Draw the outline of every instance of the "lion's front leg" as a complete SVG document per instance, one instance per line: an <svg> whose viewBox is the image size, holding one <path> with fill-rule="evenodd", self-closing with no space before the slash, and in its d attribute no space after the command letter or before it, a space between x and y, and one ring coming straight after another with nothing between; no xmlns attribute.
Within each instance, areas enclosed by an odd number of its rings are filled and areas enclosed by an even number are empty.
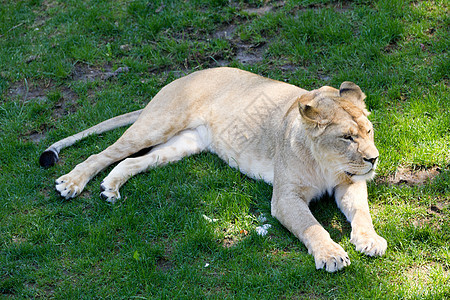
<svg viewBox="0 0 450 300"><path fill-rule="evenodd" d="M312 214L305 199L297 192L289 191L289 186L278 187L275 183L274 188L274 193L272 199L272 215L280 221L284 226L301 240L307 248L309 253L313 255L315 260L316 269L324 269L329 272L335 272L351 264L350 263L349 257L343 248L332 240L329 234L319 223Z"/></svg>
<svg viewBox="0 0 450 300"><path fill-rule="evenodd" d="M375 232L369 210L366 181L361 181L348 185L340 185L336 187L335 195L336 201L339 207L345 215L351 224L352 228L351 237L351 242L356 246L356 250L370 256L380 256L385 254L387 248L387 244L386 240Z"/></svg>

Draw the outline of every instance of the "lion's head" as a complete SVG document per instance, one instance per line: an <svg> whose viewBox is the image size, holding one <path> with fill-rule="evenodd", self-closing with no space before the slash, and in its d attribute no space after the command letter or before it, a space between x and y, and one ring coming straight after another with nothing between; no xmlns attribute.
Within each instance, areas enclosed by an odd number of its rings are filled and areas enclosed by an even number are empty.
<svg viewBox="0 0 450 300"><path fill-rule="evenodd" d="M312 153L323 168L333 172L336 178L347 178L354 181L371 179L375 174L375 170L378 160L379 153L374 143L373 126L367 118L369 114L364 103L365 95L357 85L351 82L343 82L339 90L329 87L323 87L303 95L298 101L302 122L311 141Z"/></svg>

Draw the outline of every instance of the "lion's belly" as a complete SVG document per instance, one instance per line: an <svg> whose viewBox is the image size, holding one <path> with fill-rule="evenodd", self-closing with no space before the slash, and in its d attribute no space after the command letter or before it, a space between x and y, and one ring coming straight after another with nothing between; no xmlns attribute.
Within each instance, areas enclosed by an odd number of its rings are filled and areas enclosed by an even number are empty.
<svg viewBox="0 0 450 300"><path fill-rule="evenodd" d="M229 140L223 138L223 136L213 136L208 147L208 150L216 154L229 165L237 169L244 174L252 178L259 180L263 180L268 183L273 184L274 170L273 158L270 153L266 153L256 143L250 143L246 144L246 141L241 139Z"/></svg>
<svg viewBox="0 0 450 300"><path fill-rule="evenodd" d="M263 180L271 185L273 183L274 173L273 160L262 157L257 155L232 153L233 151L228 152L221 149L223 151L216 151L211 148L211 152L215 153L221 158L229 165L237 169L242 173L254 179Z"/></svg>
<svg viewBox="0 0 450 300"><path fill-rule="evenodd" d="M252 178L259 180L263 180L268 183L272 184L273 182L274 174L273 161L266 158L260 157L253 155L247 154L249 155L244 154L237 157L237 158L232 156L230 157L223 158L229 165L237 169L244 174Z"/></svg>

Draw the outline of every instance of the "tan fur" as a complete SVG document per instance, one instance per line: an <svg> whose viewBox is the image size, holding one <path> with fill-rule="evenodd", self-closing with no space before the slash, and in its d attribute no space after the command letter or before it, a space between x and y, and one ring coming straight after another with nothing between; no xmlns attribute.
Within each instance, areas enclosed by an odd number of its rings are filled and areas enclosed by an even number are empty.
<svg viewBox="0 0 450 300"><path fill-rule="evenodd" d="M363 101L365 96L357 85L345 81L339 89L324 87L310 92L292 85L264 78L245 71L229 68L218 68L196 72L173 82L162 89L147 106L133 125L112 145L100 153L92 156L56 181L56 188L63 197L71 198L80 194L89 180L106 167L144 148L155 147L144 156L125 159L115 167L102 183L103 197L112 202L120 198L119 189L129 177L153 167L180 159L185 156L204 151L216 153L230 165L251 177L273 184L272 215L303 242L314 257L317 268L323 268L332 273L350 264L349 258L341 246L334 242L310 212L308 205L311 200L325 193L334 194L338 205L352 225L351 240L357 250L371 256L384 254L387 246L386 241L375 233L368 208L366 181L373 177L378 155L373 139L373 130Z"/></svg>

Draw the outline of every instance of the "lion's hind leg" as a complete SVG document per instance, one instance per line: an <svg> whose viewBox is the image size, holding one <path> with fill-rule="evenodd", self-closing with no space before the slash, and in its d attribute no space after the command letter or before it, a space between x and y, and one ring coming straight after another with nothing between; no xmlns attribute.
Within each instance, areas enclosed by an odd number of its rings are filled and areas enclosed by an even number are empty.
<svg viewBox="0 0 450 300"><path fill-rule="evenodd" d="M137 174L145 171L151 168L180 160L184 157L201 152L207 148L209 144L209 139L207 135L207 129L203 126L193 129L189 129L182 131L170 139L166 142L155 147L148 154L138 157L128 158L117 165L103 181L101 185L102 192L101 197L113 203L120 198L119 189L128 179Z"/></svg>
<svg viewBox="0 0 450 300"><path fill-rule="evenodd" d="M122 160L138 152L143 149L155 146L166 142L179 133L187 128L189 121L189 114L180 114L176 113L172 114L167 114L164 106L152 105L153 101L157 101L156 96L140 116L136 122L129 128L125 132L115 143L111 145L101 152L90 156L83 162L79 164L70 172L58 178L55 187L62 197L67 199L76 197L81 193L88 182L96 175L107 167L114 163Z"/></svg>

